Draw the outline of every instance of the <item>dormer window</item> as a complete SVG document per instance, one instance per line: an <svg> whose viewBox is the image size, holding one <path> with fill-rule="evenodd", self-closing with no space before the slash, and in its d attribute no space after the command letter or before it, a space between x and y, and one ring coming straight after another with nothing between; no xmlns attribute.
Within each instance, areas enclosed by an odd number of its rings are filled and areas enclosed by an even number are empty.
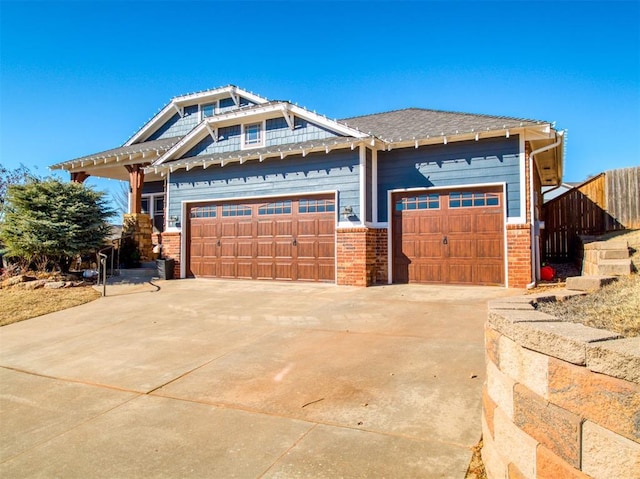
<svg viewBox="0 0 640 479"><path fill-rule="evenodd" d="M214 116L216 112L217 108L217 103L211 103L207 104L201 105L201 117L202 119Z"/></svg>
<svg viewBox="0 0 640 479"><path fill-rule="evenodd" d="M254 148L264 146L264 121L259 123L254 123L250 124L242 125L242 148Z"/></svg>

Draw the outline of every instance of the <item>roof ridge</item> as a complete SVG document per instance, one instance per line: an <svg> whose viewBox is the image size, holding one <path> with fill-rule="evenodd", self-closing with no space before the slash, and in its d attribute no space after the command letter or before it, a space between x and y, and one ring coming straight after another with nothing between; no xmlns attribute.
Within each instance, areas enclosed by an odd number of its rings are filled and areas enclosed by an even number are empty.
<svg viewBox="0 0 640 479"><path fill-rule="evenodd" d="M427 112L460 115L489 118L509 119L514 120L541 123L549 123L547 121L526 118L502 115L496 115L484 113L477 113L457 111L427 108L415 107L406 107L408 108L403 108L368 114L353 116L337 120L343 122L360 118L371 117L393 113L415 110Z"/></svg>

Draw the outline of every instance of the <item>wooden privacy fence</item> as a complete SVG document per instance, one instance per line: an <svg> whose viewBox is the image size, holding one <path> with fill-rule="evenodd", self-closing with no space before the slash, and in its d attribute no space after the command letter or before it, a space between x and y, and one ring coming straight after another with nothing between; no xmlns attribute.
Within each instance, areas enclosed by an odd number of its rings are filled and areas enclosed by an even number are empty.
<svg viewBox="0 0 640 479"><path fill-rule="evenodd" d="M579 257L581 242L579 236L584 235L597 235L616 230L640 228L640 166L604 172L590 179L543 205L542 212L545 228L542 233L544 258L548 261L557 262L576 261Z"/></svg>

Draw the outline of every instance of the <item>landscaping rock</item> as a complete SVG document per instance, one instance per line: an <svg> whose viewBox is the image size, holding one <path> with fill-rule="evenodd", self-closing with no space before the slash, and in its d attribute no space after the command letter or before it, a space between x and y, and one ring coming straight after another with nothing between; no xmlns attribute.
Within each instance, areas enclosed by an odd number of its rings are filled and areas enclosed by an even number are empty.
<svg viewBox="0 0 640 479"><path fill-rule="evenodd" d="M52 282L48 282L43 286L47 289L59 289L64 288L66 283L63 281L56 281Z"/></svg>
<svg viewBox="0 0 640 479"><path fill-rule="evenodd" d="M42 280L37 280L28 282L23 284L23 289L28 290L33 290L43 288L47 282L47 280L41 279Z"/></svg>
<svg viewBox="0 0 640 479"><path fill-rule="evenodd" d="M16 285L20 283L32 281L35 281L37 278L25 275L17 275L6 280L3 284L4 287L8 287Z"/></svg>
<svg viewBox="0 0 640 479"><path fill-rule="evenodd" d="M579 276L567 278L566 283L566 289L580 291L590 291L598 289L617 280L617 278L612 276L588 275L586 276Z"/></svg>

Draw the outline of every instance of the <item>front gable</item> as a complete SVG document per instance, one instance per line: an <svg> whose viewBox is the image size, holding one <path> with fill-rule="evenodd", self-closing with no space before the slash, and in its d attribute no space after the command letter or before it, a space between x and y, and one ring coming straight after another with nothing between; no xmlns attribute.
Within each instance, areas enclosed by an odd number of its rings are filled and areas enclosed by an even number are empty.
<svg viewBox="0 0 640 479"><path fill-rule="evenodd" d="M266 99L232 85L229 86L197 93L175 97L125 143L125 146L165 138L184 136L205 118L268 102Z"/></svg>

